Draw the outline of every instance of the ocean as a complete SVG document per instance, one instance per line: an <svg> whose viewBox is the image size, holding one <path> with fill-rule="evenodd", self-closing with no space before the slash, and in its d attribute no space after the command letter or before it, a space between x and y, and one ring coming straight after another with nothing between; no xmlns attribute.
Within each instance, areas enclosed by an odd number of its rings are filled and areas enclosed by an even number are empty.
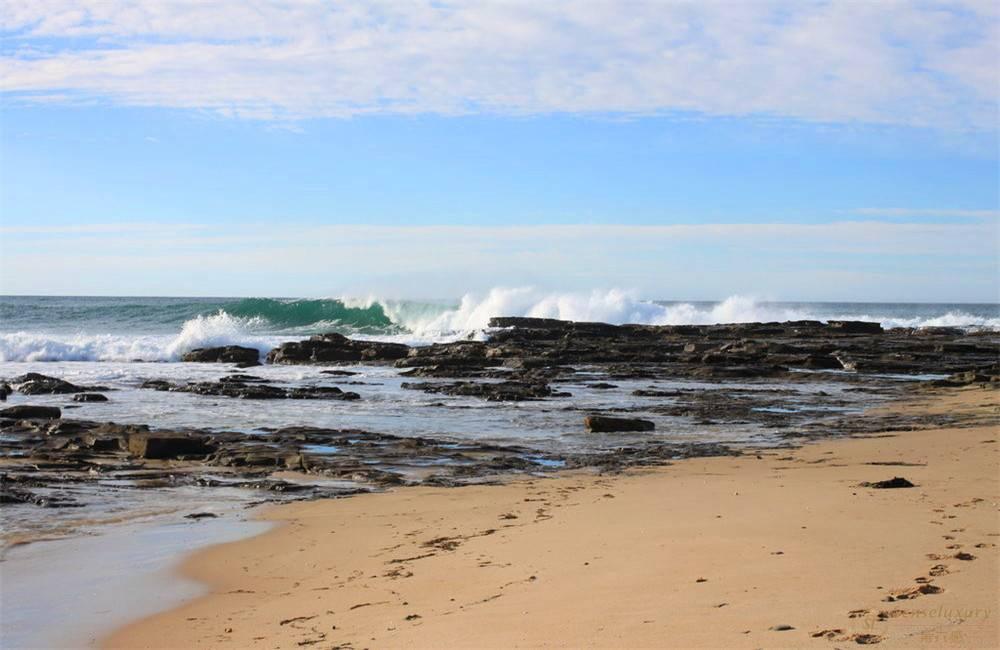
<svg viewBox="0 0 1000 650"><path fill-rule="evenodd" d="M617 323L684 324L765 321L851 319L880 321L885 327L957 326L974 329L1000 329L1000 304L811 303L763 302L737 296L720 302L645 301L626 292L610 291L575 294L547 294L525 289L496 289L477 299L470 295L455 301L406 301L374 299L200 298L152 297L0 297L0 380L35 371L79 384L109 386L109 401L72 406L74 417L166 428L203 428L254 433L273 427L303 425L334 428L355 428L402 436L429 436L503 444L527 444L549 452L586 451L605 443L602 439L580 434L576 421L547 401L489 403L477 398L436 395L402 388L407 378L390 365L364 365L351 368L357 374L338 384L362 396L352 403L321 400L269 400L265 404L193 394L142 389L143 382L155 380L177 383L217 381L229 368L218 364L180 363L181 355L194 348L234 344L257 348L263 354L283 342L332 331L352 337L395 341L416 345L483 337L490 317L519 315ZM775 441L772 431L756 423L711 425L652 415L669 439L767 444ZM643 409L649 400L632 394L651 387L642 380L617 381L614 390L589 387L587 370L582 368L578 381L567 383L576 410ZM315 366L261 366L255 374L284 386L309 388L329 385L331 378ZM812 383L798 390L843 395L842 409L862 408L868 402L837 383ZM7 401L67 407L62 395L23 396L16 393ZM656 382L657 389L699 388L699 381Z"/></svg>
<svg viewBox="0 0 1000 650"><path fill-rule="evenodd" d="M416 301L369 298L332 298L320 299L264 298L104 297L0 296L0 362L175 362L190 349L233 344L254 347L264 352L283 342L332 331L352 337L397 341L415 345L479 337L492 316L530 316L613 323L702 324L766 321L851 319L881 322L884 327L950 326L1000 329L999 304L772 302L737 296L715 302L688 302L640 299L633 293L614 290L583 293L547 293L529 289L495 289L480 296L468 295L459 300Z"/></svg>

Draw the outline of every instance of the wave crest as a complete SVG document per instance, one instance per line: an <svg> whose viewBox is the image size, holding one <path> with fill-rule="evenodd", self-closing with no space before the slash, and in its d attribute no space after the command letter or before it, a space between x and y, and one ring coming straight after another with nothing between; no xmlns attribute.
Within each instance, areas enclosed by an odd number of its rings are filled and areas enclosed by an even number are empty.
<svg viewBox="0 0 1000 650"><path fill-rule="evenodd" d="M884 327L951 326L1000 330L1000 320L993 305L980 310L978 316L956 308L934 310L934 306L878 305L826 305L817 303L785 304L766 302L747 296L734 296L718 303L658 302L641 299L636 292L616 289L581 292L549 292L523 288L495 288L484 294L466 294L457 305L424 302L384 300L376 297L303 300L256 298L214 303L216 311L193 315L189 311L177 334L144 334L142 324L124 321L134 334L53 334L24 331L0 334L0 361L176 361L193 348L238 345L259 349L262 354L283 342L330 330L362 338L392 340L416 345L474 336L482 338L492 316L522 316L625 324L679 325L800 320L863 320L880 322ZM159 309L160 319L145 326L157 327L166 319L177 323L177 315ZM866 306L884 312L863 313Z"/></svg>

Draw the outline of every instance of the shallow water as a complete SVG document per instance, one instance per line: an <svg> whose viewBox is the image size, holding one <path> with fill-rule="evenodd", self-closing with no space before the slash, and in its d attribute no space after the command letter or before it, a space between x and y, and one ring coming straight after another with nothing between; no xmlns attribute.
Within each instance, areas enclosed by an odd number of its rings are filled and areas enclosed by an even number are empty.
<svg viewBox="0 0 1000 650"><path fill-rule="evenodd" d="M473 397L450 396L400 388L403 382L454 381L403 377L398 369L384 366L349 366L357 375L345 377L324 376L322 367L269 365L238 371L288 386L336 386L361 394L359 401L309 400L246 400L138 388L145 379L162 379L177 383L218 380L229 372L227 365L187 363L49 362L51 363L3 363L3 371L9 376L32 372L47 373L81 385L108 385L109 402L74 404L67 395L10 396L8 404L28 403L61 406L65 417L150 425L159 428L201 428L252 433L268 428L305 425L339 429L357 429L410 437L418 436L525 445L553 453L576 453L623 443L620 433L611 439L582 432L581 421L586 412L611 408L623 409L656 422L656 437L665 441L690 441L744 443L774 443L773 431L755 424L708 425L644 410L671 404L671 398L634 396L633 390L720 389L721 384L682 380L612 379L613 389L590 387L601 376L583 371L569 380L553 382L553 389L570 392L572 397L520 402L491 402ZM768 383L766 387L794 389L798 395L786 398L792 404L823 392L850 405L833 409L847 412L870 405L879 398L843 390L851 385L836 381L787 384ZM725 382L726 390L761 388L760 382Z"/></svg>
<svg viewBox="0 0 1000 650"><path fill-rule="evenodd" d="M92 648L102 637L128 622L173 607L204 592L203 586L175 575L174 568L185 554L204 546L231 541L263 533L271 524L250 520L244 508L215 500L206 503L203 492L181 491L173 495L159 495L162 506L171 503L183 512L211 510L220 516L214 519L189 520L163 513L120 524L81 526L72 537L8 548L0 562L0 609L2 613L0 648Z"/></svg>

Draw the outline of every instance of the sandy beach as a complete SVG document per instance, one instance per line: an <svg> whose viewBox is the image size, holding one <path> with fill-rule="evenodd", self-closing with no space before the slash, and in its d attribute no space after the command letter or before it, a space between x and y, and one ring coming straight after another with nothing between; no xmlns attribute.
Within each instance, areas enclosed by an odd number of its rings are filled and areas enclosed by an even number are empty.
<svg viewBox="0 0 1000 650"><path fill-rule="evenodd" d="M490 486L454 488L405 488L383 493L270 507L261 516L280 525L261 536L204 550L186 560L179 571L208 585L209 593L178 608L129 625L104 640L104 647L611 647L841 647L874 642L883 647L998 647L998 549L1000 545L999 392L972 387L921 392L888 408L909 413L977 413L976 426L887 433L729 457L687 459L664 467L612 475L572 472ZM901 476L916 484L907 489L875 489L858 484Z"/></svg>

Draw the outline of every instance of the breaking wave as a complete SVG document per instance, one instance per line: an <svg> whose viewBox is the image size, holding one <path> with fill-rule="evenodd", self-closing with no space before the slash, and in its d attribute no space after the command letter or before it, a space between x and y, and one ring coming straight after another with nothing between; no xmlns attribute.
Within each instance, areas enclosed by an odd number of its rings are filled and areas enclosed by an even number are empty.
<svg viewBox="0 0 1000 650"><path fill-rule="evenodd" d="M0 334L0 361L174 361L193 348L238 344L265 352L282 342L332 330L351 336L421 344L482 335L493 316L528 316L568 320L671 325L838 319L877 321L885 327L910 327L947 326L1000 330L1000 308L996 305L934 305L770 302L737 295L720 302L671 302L644 300L635 292L616 289L581 292L546 292L530 288L496 288L484 294L467 294L457 304L382 299L378 297L298 300L265 298L229 299L36 299L36 304L6 297L0 305L5 329L13 323L19 330Z"/></svg>

